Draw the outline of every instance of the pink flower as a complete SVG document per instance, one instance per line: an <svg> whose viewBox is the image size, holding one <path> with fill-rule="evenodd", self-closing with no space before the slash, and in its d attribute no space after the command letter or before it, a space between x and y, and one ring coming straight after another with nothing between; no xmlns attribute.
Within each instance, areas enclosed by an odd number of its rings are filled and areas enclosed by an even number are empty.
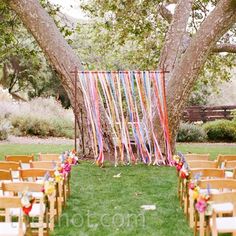
<svg viewBox="0 0 236 236"><path fill-rule="evenodd" d="M67 162L64 166L64 171L68 173L71 171L71 165L68 163Z"/></svg>
<svg viewBox="0 0 236 236"><path fill-rule="evenodd" d="M189 189L194 190L195 186L196 185L192 182L190 182L189 185Z"/></svg>
<svg viewBox="0 0 236 236"><path fill-rule="evenodd" d="M59 172L65 176L67 176L71 171L71 165L69 163L65 163L61 165L61 168Z"/></svg>
<svg viewBox="0 0 236 236"><path fill-rule="evenodd" d="M201 213L205 211L207 207L207 202L205 200L201 199L199 199L195 205L196 208L199 213Z"/></svg>
<svg viewBox="0 0 236 236"><path fill-rule="evenodd" d="M176 166L177 171L180 171L183 165L184 164L180 162L180 164L179 162Z"/></svg>

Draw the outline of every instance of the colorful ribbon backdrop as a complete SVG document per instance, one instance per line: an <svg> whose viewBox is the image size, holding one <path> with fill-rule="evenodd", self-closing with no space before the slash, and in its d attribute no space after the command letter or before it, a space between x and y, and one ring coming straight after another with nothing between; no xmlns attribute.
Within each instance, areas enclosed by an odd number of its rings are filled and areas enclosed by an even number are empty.
<svg viewBox="0 0 236 236"><path fill-rule="evenodd" d="M115 164L136 162L137 157L134 155L131 144L132 139L135 142L141 161L147 164L152 164L156 165L160 164L173 165L170 143L166 102L164 72L152 71L118 71L114 72L96 71L80 71L78 74L84 96L84 100L88 115L88 123L91 127L93 140L93 148L97 163L101 165L104 161L104 153L103 134L101 125L100 108L101 104L104 108L105 114L108 120L113 136L113 140L115 148ZM158 140L157 135L154 131L153 122L154 112L153 107L156 106L164 136L166 157L163 156Z"/></svg>

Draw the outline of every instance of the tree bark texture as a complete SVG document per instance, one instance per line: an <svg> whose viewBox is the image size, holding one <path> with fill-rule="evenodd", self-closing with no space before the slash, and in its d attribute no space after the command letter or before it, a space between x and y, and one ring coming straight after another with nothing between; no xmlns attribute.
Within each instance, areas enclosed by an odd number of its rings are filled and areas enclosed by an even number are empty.
<svg viewBox="0 0 236 236"><path fill-rule="evenodd" d="M205 20L202 24L197 32L193 37L189 45L184 53L178 61L174 65L173 70L170 71L170 78L167 85L167 102L169 117L169 125L171 133L173 148L174 148L175 141L177 133L180 123L180 118L185 107L188 99L192 90L194 84L198 77L199 73L216 43L229 29L236 21L236 5L234 0L221 0L214 9ZM175 34L172 34L172 37L175 37ZM165 63L165 60L159 64ZM156 123L156 129L158 126ZM177 17L181 17L181 15ZM177 31L180 29L176 29Z"/></svg>
<svg viewBox="0 0 236 236"><path fill-rule="evenodd" d="M193 0L180 0L177 4L176 6L174 15L172 17L171 24L170 24L168 32L167 32L164 45L162 49L160 58L159 67L160 69L164 69L168 71L172 71L176 62L177 62L182 50L181 50L183 46L182 44L186 33L186 29L191 9L192 9ZM166 77L168 81L169 75L167 73Z"/></svg>
<svg viewBox="0 0 236 236"><path fill-rule="evenodd" d="M53 20L46 11L42 7L37 0L9 0L7 2L12 9L14 10L30 33L32 34L47 58L50 63L58 74L60 79L63 86L67 92L72 105L73 110L76 114L78 118L81 117L81 110L83 114L83 125L87 124L87 116L82 92L80 83L78 83L77 92L77 100L75 103L75 86L74 88L75 74L71 72L73 72L77 66L78 70L83 70L82 65L77 55L63 37ZM106 124L106 120L102 115L102 121L103 132L108 134L106 136L107 141L111 146L111 141L110 132ZM86 150L90 150L91 145L91 141L87 134L86 129L85 130L85 142ZM79 118L78 120L79 127L81 126Z"/></svg>

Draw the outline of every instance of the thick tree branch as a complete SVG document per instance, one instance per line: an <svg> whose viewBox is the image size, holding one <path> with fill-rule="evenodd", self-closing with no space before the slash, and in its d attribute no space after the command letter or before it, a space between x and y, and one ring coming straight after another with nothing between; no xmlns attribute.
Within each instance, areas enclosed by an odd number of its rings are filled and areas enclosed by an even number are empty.
<svg viewBox="0 0 236 236"><path fill-rule="evenodd" d="M213 48L212 52L217 53L223 52L232 53L236 53L236 44L224 43L220 44L218 44Z"/></svg>
<svg viewBox="0 0 236 236"><path fill-rule="evenodd" d="M168 70L172 71L176 62L180 55L182 50L182 42L184 38L184 35L186 35L186 29L193 2L192 0L180 0L176 6L175 11L175 12L172 19L171 24L167 33L165 43L162 50L160 58L159 67L160 68L164 68Z"/></svg>
<svg viewBox="0 0 236 236"><path fill-rule="evenodd" d="M162 17L169 23L171 23L173 15L172 14L163 4L159 4L161 5L158 5L157 9Z"/></svg>
<svg viewBox="0 0 236 236"><path fill-rule="evenodd" d="M181 59L175 67L171 74L171 80L169 80L167 87L167 102L169 114L169 121L172 139L175 139L178 128L179 127L180 117L192 90L193 86L197 79L200 71L204 65L206 61L208 56L211 52L216 43L233 25L236 21L236 4L234 4L234 0L221 0L201 25L199 29L191 41L190 44L183 55L182 55Z"/></svg>
<svg viewBox="0 0 236 236"><path fill-rule="evenodd" d="M40 4L38 0L5 0L8 5L14 10L25 26L28 30L34 37L37 42L47 58L58 74L63 86L67 92L68 95L75 113L77 114L77 118L81 116L80 111L82 111L83 115L83 124L87 124L87 115L81 85L79 82L77 87L74 86L75 76L72 72L76 67L81 70L83 69L81 62L77 55L63 37L53 20L45 10ZM101 113L101 121L103 132L107 134L104 141L112 147L112 139L110 131L107 125L107 120L103 111ZM85 135L87 139L87 143L85 143L85 147L91 147L91 141L89 136L85 131ZM75 100L75 92L77 89L77 100Z"/></svg>

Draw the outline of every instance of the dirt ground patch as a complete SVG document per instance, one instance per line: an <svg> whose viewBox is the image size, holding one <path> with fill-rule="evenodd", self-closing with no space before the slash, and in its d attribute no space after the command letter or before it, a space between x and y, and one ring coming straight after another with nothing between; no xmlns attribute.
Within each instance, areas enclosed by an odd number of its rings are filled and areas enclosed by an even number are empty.
<svg viewBox="0 0 236 236"><path fill-rule="evenodd" d="M74 140L72 139L55 137L41 138L35 136L19 137L10 135L8 138L8 140L2 141L0 141L0 144L65 144L72 145L74 144ZM187 145L199 147L202 146L224 146L236 146L236 143L178 143L178 146L184 145L185 146Z"/></svg>
<svg viewBox="0 0 236 236"><path fill-rule="evenodd" d="M4 141L0 141L0 144L64 144L73 145L74 141L73 139L61 138L55 137L41 138L34 136L25 137L9 136L7 140Z"/></svg>

